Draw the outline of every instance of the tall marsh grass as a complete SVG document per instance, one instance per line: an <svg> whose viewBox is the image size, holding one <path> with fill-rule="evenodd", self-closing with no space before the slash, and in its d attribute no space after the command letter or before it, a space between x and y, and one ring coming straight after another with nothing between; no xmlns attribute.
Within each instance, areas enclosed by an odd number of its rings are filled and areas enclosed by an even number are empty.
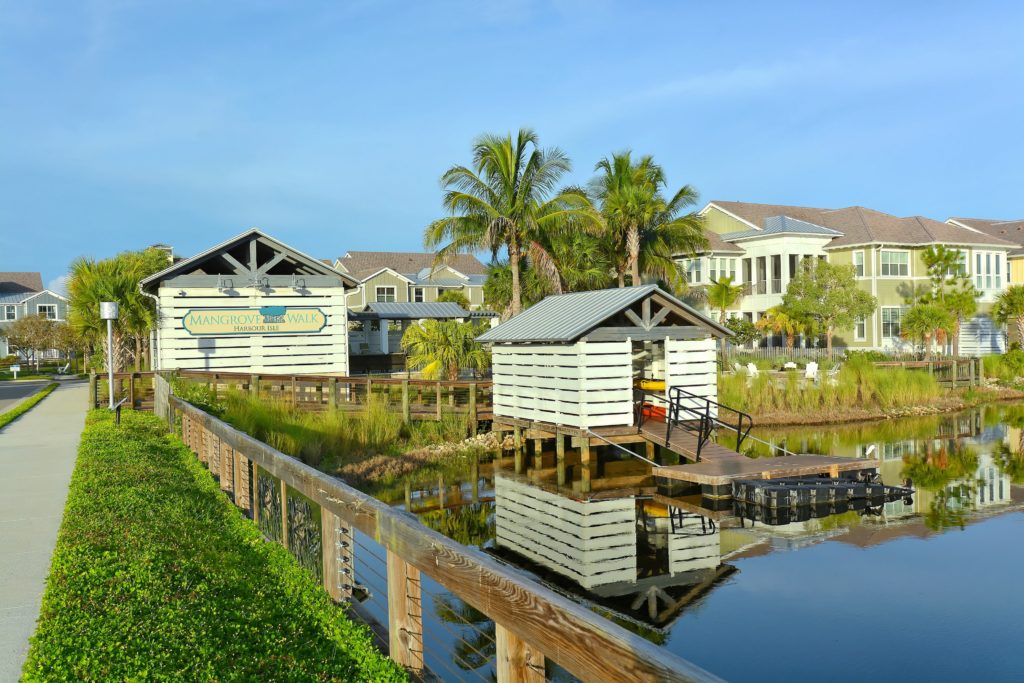
<svg viewBox="0 0 1024 683"><path fill-rule="evenodd" d="M824 377L817 383L805 380L799 370L788 371L783 379L763 373L749 378L745 372L725 374L719 377L719 399L723 404L751 413L760 413L784 411L793 413L844 408L882 409L889 410L893 408L927 404L941 396L941 390L936 380L925 372L896 368L876 368L869 360L855 357L844 364L834 379Z"/></svg>

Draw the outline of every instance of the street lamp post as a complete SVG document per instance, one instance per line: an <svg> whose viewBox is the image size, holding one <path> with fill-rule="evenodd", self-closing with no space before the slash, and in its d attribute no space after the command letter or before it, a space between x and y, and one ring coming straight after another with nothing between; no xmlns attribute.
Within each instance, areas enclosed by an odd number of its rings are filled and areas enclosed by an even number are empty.
<svg viewBox="0 0 1024 683"><path fill-rule="evenodd" d="M108 383L109 409L114 410L114 381L113 358L112 327L113 321L118 319L119 315L119 304L116 302L101 302L100 307L100 318L107 321L107 359Z"/></svg>

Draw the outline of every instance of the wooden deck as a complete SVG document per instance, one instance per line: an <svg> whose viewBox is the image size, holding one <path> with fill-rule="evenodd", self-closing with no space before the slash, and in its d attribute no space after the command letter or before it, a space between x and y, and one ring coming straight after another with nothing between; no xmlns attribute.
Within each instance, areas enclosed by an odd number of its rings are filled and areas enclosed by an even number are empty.
<svg viewBox="0 0 1024 683"><path fill-rule="evenodd" d="M719 486L728 484L737 479L768 479L784 477L816 475L820 474L838 477L841 472L875 469L880 466L880 461L806 454L768 458L749 458L723 445L709 442L701 450L701 461L688 464L654 467L653 474L658 477L711 486ZM641 432L646 439L692 460L696 459L697 437L684 429L674 428L669 442L665 441L665 424L661 422L649 422L642 425Z"/></svg>

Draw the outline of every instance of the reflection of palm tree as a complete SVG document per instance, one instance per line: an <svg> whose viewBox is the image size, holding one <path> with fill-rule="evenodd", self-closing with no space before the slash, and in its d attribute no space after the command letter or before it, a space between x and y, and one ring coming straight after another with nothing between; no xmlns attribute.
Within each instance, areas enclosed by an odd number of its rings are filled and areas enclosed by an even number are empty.
<svg viewBox="0 0 1024 683"><path fill-rule="evenodd" d="M1009 477L1013 484L1024 484L1024 449L1020 449L1015 452L1006 443L999 443L993 451L992 455L995 463L1002 475Z"/></svg>
<svg viewBox="0 0 1024 683"><path fill-rule="evenodd" d="M419 515L422 523L432 529L464 545L481 547L495 537L494 507L493 503L477 503L433 511Z"/></svg>
<svg viewBox="0 0 1024 683"><path fill-rule="evenodd" d="M474 670L483 666L493 659L496 651L494 622L485 615L460 599L448 594L438 594L433 596L434 610L440 621L458 626L458 632L453 650L453 660L462 670Z"/></svg>
<svg viewBox="0 0 1024 683"><path fill-rule="evenodd" d="M925 523L929 528L937 531L956 526L963 530L968 511L973 508L976 489L976 482L972 481L940 489L936 494L930 505L930 509L925 515Z"/></svg>

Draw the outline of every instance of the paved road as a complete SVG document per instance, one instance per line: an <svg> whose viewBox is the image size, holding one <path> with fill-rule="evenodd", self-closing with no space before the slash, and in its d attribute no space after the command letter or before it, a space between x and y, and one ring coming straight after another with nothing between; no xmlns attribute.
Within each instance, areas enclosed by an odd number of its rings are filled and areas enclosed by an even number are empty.
<svg viewBox="0 0 1024 683"><path fill-rule="evenodd" d="M46 386L49 382L45 380L36 381L16 382L10 381L0 382L0 413L5 412Z"/></svg>
<svg viewBox="0 0 1024 683"><path fill-rule="evenodd" d="M0 431L0 682L17 681L28 649L28 640L34 631L51 557L62 515L86 412L87 383L77 382L62 385L29 412Z"/></svg>

